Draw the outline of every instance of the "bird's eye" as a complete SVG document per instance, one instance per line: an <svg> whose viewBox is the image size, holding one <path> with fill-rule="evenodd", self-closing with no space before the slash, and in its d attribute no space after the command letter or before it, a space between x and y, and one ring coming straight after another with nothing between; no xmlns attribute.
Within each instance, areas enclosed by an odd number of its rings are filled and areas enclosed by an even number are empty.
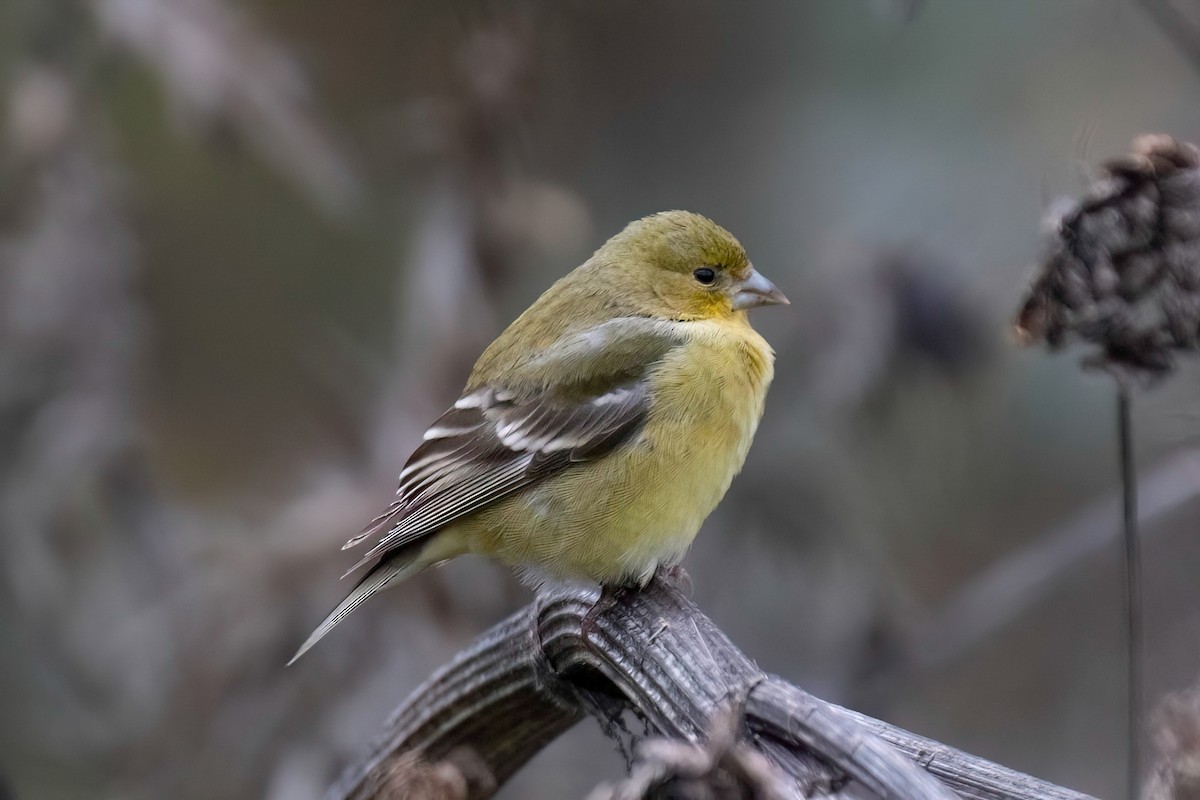
<svg viewBox="0 0 1200 800"><path fill-rule="evenodd" d="M697 281L705 285L710 285L716 280L716 273L714 269L707 267L696 268L693 274Z"/></svg>

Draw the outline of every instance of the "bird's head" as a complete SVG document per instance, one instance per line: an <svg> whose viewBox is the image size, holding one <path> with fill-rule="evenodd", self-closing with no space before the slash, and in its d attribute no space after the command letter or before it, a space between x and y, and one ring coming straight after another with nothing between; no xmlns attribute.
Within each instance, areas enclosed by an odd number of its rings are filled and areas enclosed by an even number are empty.
<svg viewBox="0 0 1200 800"><path fill-rule="evenodd" d="M783 293L770 281L754 269L741 245L733 235L706 217L686 211L667 211L634 221L602 247L594 260L599 268L611 273L607 278L621 281L623 291L636 296L640 302L665 317L684 320L722 318L742 313L755 306L790 303Z"/></svg>

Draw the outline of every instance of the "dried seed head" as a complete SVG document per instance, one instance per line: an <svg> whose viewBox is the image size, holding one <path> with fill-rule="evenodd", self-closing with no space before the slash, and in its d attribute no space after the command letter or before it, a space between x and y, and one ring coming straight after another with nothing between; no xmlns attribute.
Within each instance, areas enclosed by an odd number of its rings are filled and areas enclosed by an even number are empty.
<svg viewBox="0 0 1200 800"><path fill-rule="evenodd" d="M1046 254L1016 318L1017 335L1024 345L1044 341L1052 350L1077 340L1096 347L1084 364L1148 384L1172 370L1174 352L1200 349L1200 149L1165 135L1153 134L1136 138L1130 154L1105 163L1100 177L1079 200L1049 216Z"/></svg>
<svg viewBox="0 0 1200 800"><path fill-rule="evenodd" d="M1154 713L1151 725L1158 757L1142 795L1143 800L1194 800L1200 797L1200 685L1187 690L1167 695Z"/></svg>
<svg viewBox="0 0 1200 800"><path fill-rule="evenodd" d="M637 759L628 778L614 785L601 784L588 795L588 800L721 800L725 798L745 798L749 800L782 800L790 795L785 778L765 756L745 742L739 741L740 711L731 705L717 710L711 721L708 740L702 745L665 738L647 739L638 748Z"/></svg>

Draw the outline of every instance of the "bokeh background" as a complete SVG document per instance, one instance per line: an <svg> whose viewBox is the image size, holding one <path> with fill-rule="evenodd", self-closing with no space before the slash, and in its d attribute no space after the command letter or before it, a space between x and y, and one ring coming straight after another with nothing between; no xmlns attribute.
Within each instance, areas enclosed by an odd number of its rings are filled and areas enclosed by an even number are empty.
<svg viewBox="0 0 1200 800"><path fill-rule="evenodd" d="M1081 191L1093 166L1148 130L1200 139L1200 10L1188 3L1094 0L734 2L703 0L513 3L353 0L5 0L0 11L0 777L13 798L315 798L431 670L530 597L501 567L467 560L424 575L372 602L292 669L281 665L344 591L342 542L390 501L394 477L425 426L455 397L476 354L539 292L632 218L671 207L703 211L731 229L794 304L755 315L778 354L777 379L748 465L686 559L698 603L759 663L820 695L1041 777L1105 797L1121 793L1124 751L1114 394L1110 380L1080 371L1077 356L1017 350L1008 323L1038 251L1042 213L1056 197ZM1185 365L1167 384L1136 399L1136 435L1143 480L1149 703L1200 673L1198 373ZM502 797L578 797L624 768L617 753L587 721L528 765Z"/></svg>

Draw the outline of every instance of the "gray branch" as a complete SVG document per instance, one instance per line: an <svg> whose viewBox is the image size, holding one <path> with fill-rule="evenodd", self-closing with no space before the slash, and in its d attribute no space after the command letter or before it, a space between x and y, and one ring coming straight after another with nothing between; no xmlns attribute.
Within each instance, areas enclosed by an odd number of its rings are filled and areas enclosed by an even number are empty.
<svg viewBox="0 0 1200 800"><path fill-rule="evenodd" d="M779 768L793 795L992 800L1013 799L1087 800L1085 795L1033 778L826 702L758 669L689 599L660 576L643 591L628 593L584 623L597 595L585 590L564 590L546 594L491 630L439 671L395 711L368 757L351 766L327 794L327 800L352 800L404 796L405 765L417 751L429 762L438 762L466 750L494 779L472 789L471 797L486 797L551 740L588 715L596 716L608 735L621 739L620 715L631 711L658 735L701 744L716 710L731 704L743 711L743 736Z"/></svg>

